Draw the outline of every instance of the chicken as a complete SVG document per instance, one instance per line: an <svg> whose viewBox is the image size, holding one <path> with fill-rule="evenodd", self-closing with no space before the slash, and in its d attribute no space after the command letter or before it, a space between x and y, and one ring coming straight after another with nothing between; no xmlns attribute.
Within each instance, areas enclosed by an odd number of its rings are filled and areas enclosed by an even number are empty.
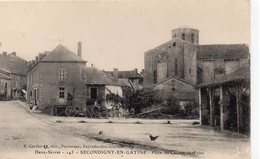
<svg viewBox="0 0 260 159"><path fill-rule="evenodd" d="M155 142L155 140L160 136L156 135L158 136L152 136L150 133L150 140L154 142Z"/></svg>

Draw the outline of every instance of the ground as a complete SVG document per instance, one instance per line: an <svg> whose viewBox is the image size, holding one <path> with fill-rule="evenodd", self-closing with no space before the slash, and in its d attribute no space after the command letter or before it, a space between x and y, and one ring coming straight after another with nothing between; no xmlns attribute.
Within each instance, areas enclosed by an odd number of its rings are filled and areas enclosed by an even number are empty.
<svg viewBox="0 0 260 159"><path fill-rule="evenodd" d="M105 158L109 157L118 158L172 158L176 159L189 158L214 158L243 159L250 158L250 146L248 137L226 132L221 132L196 125L192 125L193 120L170 120L170 124L166 124L168 120L117 119L119 118L109 119L91 119L76 117L60 117L50 116L37 111L30 111L25 103L17 101L9 101L5 102L0 102L0 106L1 110L0 115L1 124L0 149L1 158L18 158L22 155L28 158ZM154 142L150 141L149 134L155 135L159 135L158 139ZM98 155L91 155L86 153L95 152L102 153ZM43 155L43 151L51 151ZM118 152L119 153L107 154L109 152ZM98 133L102 130L102 134ZM54 153L62 153L60 154L52 154Z"/></svg>

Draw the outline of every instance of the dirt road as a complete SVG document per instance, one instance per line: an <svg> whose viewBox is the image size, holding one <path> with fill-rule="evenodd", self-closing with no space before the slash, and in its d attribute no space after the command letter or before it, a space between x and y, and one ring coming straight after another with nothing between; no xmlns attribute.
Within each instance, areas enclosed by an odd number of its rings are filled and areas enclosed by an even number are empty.
<svg viewBox="0 0 260 159"><path fill-rule="evenodd" d="M171 120L171 124L165 124L167 120L152 120L130 119L111 119L107 120L79 118L58 117L50 116L45 114L37 113L32 114L25 109L15 101L10 102L0 102L0 106L1 110L0 115L1 124L0 125L1 133L0 148L1 158L17 158L17 153L19 156L29 155L25 158L92 158L106 158L110 157L115 158L172 158L176 159L201 158L218 158L241 159L245 159L250 157L250 153L249 138L225 134L208 129L202 128L197 125L195 126L190 123L193 121L181 120ZM159 135L159 138L154 142L150 142L149 137L150 133L154 135ZM97 156L89 153L99 153ZM102 134L97 133L102 130Z"/></svg>
<svg viewBox="0 0 260 159"><path fill-rule="evenodd" d="M85 136L77 136L69 131L61 128L57 128L54 124L47 123L35 117L27 111L20 105L17 102L11 101L7 102L0 102L0 131L1 129L0 138L0 159L24 159L22 158L30 159L39 159L43 158L46 159L53 158L57 159L60 158L64 159L71 158L97 158L110 152L117 150L128 151L113 144L106 143L91 139ZM94 151L99 153L99 156L92 155L89 153L94 153ZM118 154L113 157L120 157ZM103 152L99 151L101 150L106 150Z"/></svg>

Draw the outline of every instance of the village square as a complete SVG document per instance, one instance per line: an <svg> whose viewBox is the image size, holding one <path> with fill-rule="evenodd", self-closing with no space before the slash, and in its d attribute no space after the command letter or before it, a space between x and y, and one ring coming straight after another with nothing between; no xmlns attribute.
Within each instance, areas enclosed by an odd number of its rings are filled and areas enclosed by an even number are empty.
<svg viewBox="0 0 260 159"><path fill-rule="evenodd" d="M201 39L208 38L199 28L183 26L163 31L169 34L170 39L152 45L140 54L143 67L135 66L130 69L121 68L118 64L105 59L102 64L113 67L97 67L95 63L86 58L85 54L96 54L87 52L88 44L80 40L70 43L68 47L60 36L51 49L41 50L30 55L32 59L22 57L19 50L6 51L1 48L5 43L0 41L0 93L0 127L1 131L0 142L0 150L1 158L14 158L24 155L28 158L101 158L105 157L120 158L128 157L133 158L218 158L241 159L250 158L250 57L249 44L229 42L212 44L205 42L200 44ZM96 59L103 59L97 53ZM116 41L115 46L119 45L121 41Z"/></svg>

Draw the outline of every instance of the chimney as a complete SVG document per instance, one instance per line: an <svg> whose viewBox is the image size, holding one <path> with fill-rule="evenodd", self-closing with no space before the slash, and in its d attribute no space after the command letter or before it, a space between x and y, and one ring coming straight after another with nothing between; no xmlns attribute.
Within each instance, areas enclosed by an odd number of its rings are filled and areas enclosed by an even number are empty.
<svg viewBox="0 0 260 159"><path fill-rule="evenodd" d="M118 82L118 70L119 69L115 68L113 70L113 76L116 82Z"/></svg>
<svg viewBox="0 0 260 159"><path fill-rule="evenodd" d="M82 57L82 47L81 42L78 42L78 48L77 52L79 57Z"/></svg>
<svg viewBox="0 0 260 159"><path fill-rule="evenodd" d="M136 67L135 69L135 75L139 74L138 73L138 69Z"/></svg>
<svg viewBox="0 0 260 159"><path fill-rule="evenodd" d="M142 69L141 74L144 75L144 69Z"/></svg>
<svg viewBox="0 0 260 159"><path fill-rule="evenodd" d="M33 67L36 63L35 60L32 60L32 65Z"/></svg>
<svg viewBox="0 0 260 159"><path fill-rule="evenodd" d="M32 66L32 62L30 60L28 63L28 68L30 69Z"/></svg>
<svg viewBox="0 0 260 159"><path fill-rule="evenodd" d="M36 56L35 59L35 63L38 63L39 59L39 56Z"/></svg>
<svg viewBox="0 0 260 159"><path fill-rule="evenodd" d="M39 57L38 60L40 61L48 54L44 53L39 53L38 56Z"/></svg>
<svg viewBox="0 0 260 159"><path fill-rule="evenodd" d="M16 52L12 52L11 54L15 56L16 56Z"/></svg>
<svg viewBox="0 0 260 159"><path fill-rule="evenodd" d="M6 57L7 56L7 52L3 52L3 57Z"/></svg>

